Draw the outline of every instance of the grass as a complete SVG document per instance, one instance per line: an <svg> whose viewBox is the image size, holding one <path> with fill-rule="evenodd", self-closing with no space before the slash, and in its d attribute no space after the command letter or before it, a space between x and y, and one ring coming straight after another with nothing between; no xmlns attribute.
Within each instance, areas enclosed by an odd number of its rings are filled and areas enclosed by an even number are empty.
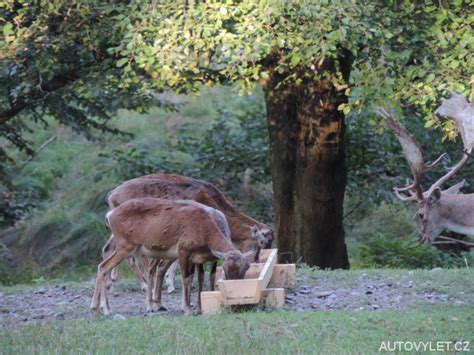
<svg viewBox="0 0 474 355"><path fill-rule="evenodd" d="M195 317L173 316L160 316L149 318L132 318L124 320L105 319L45 322L27 326L3 329L0 335L0 352L4 354L21 353L52 353L56 354L77 353L97 354L120 353L163 353L194 354L209 353L213 354L310 353L336 354L351 353L374 353L378 351L383 341L410 341L414 342L459 341L473 341L474 308L468 306L433 305L404 311L355 312L253 312Z"/></svg>

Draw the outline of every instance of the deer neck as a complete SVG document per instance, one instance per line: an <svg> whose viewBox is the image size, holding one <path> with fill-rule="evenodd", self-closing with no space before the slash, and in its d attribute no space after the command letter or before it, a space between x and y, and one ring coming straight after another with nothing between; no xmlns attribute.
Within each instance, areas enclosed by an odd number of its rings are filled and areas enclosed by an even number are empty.
<svg viewBox="0 0 474 355"><path fill-rule="evenodd" d="M267 227L265 225L244 214L240 213L235 213L231 214L225 214L231 231L231 238L233 242L239 243L251 237L251 226L256 225L259 229Z"/></svg>
<svg viewBox="0 0 474 355"><path fill-rule="evenodd" d="M440 214L444 227L455 232L468 235L474 235L474 194L457 195L443 194L439 204Z"/></svg>
<svg viewBox="0 0 474 355"><path fill-rule="evenodd" d="M236 249L232 243L232 242L227 239L222 233L216 233L211 237L209 238L208 242L208 246L210 250L215 250L224 253L231 251Z"/></svg>

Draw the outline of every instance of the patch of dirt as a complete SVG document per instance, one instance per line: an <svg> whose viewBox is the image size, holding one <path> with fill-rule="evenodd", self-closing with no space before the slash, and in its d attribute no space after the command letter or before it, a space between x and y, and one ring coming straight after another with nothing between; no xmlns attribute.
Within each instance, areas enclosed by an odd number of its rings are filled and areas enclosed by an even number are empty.
<svg viewBox="0 0 474 355"><path fill-rule="evenodd" d="M435 289L418 289L412 280L402 277L396 281L377 276L367 276L363 274L357 274L349 281L330 278L318 278L306 275L298 275L296 288L287 291L285 309L297 311L310 310L314 311L329 310L366 310L401 309L416 302L421 303L433 303L470 304L474 303L471 296L465 295L451 295L445 294ZM93 289L93 280L83 284L71 286L60 285L38 286L12 293L0 293L0 325L7 326L26 324L43 320L86 319L93 319L97 315L89 309ZM156 316L176 314L181 314L180 308L181 302L181 291L178 280L176 292L168 295L164 289L162 300L169 310L152 313L145 313L145 294L133 280L126 280L118 283L116 287L109 291L109 299L112 315L116 319L122 319L134 316ZM195 302L197 296L194 289L191 299Z"/></svg>

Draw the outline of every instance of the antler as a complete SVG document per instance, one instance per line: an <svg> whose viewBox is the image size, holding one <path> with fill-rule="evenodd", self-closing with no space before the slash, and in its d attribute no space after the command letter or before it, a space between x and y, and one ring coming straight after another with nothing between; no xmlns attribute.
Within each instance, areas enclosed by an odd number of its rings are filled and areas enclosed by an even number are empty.
<svg viewBox="0 0 474 355"><path fill-rule="evenodd" d="M431 186L429 190L430 194L434 189L438 188L461 170L468 161L474 147L474 104L467 101L466 98L461 95L452 92L451 95L448 99L445 99L435 112L436 113L441 116L445 116L453 119L460 133L464 147L464 153L462 158L455 166L451 168L447 174L442 177Z"/></svg>
<svg viewBox="0 0 474 355"><path fill-rule="evenodd" d="M450 97L444 100L435 112L436 114L450 118L454 120L462 138L464 145L464 147L467 152L471 152L474 147L474 103L469 103L465 97L456 93L451 93Z"/></svg>
<svg viewBox="0 0 474 355"><path fill-rule="evenodd" d="M411 201L415 200L419 201L423 201L423 193L421 185L421 182L424 176L424 173L438 165L442 160L446 154L443 154L430 165L426 165L424 161L424 156L422 148L413 135L411 135L401 123L393 118L384 108L380 108L376 113L383 118L390 129L395 135L402 147L403 153L410 167L413 177L413 182L412 184L402 188L394 188L394 191L397 197L403 201ZM409 191L410 197L402 196L399 192Z"/></svg>

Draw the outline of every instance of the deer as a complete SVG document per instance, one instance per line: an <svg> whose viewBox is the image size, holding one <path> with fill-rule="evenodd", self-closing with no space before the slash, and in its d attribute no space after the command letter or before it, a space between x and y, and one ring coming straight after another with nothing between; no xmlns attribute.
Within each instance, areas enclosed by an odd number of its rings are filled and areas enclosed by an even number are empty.
<svg viewBox="0 0 474 355"><path fill-rule="evenodd" d="M270 248L274 239L274 235L273 231L269 226L254 219L237 210L226 198L223 193L212 184L205 181L183 176L172 174L157 173L142 176L138 178L127 181L117 187L108 194L107 199L110 208L112 209L131 196L140 195L140 196L151 195L155 197L170 199L179 199L194 200L203 204L221 210L226 216L231 230L233 242L243 249L250 249L249 245L255 244L251 237L251 230L249 233L249 226L256 226L264 236L266 240L265 248ZM254 256L258 259L258 253Z"/></svg>
<svg viewBox="0 0 474 355"><path fill-rule="evenodd" d="M162 286L165 275L173 278L168 285L173 285L175 275L170 276L168 271L170 267L176 267L178 263L177 261L169 260L162 260L151 257L151 261L148 264L148 273L147 278L149 287L147 287L147 308L147 312L152 312L156 310L161 311L165 311L168 309L161 303L161 294ZM179 203L200 208L207 212L224 236L230 241L230 229L224 214L220 211L192 200L178 200ZM204 281L204 271L203 264L197 264L198 276L198 297L196 309L197 314L201 314L201 300L200 295L203 289ZM266 240L260 234L259 244L260 248ZM254 251L251 250L244 254L250 256ZM217 264L213 261L213 268ZM217 250L213 254L218 255ZM223 254L219 258L224 259ZM191 274L191 278L194 273L193 271ZM151 291L154 283L153 292ZM213 284L211 286L213 291Z"/></svg>
<svg viewBox="0 0 474 355"><path fill-rule="evenodd" d="M106 222L113 234L115 243L115 248L98 266L95 288L90 307L98 313L101 308L105 315L111 314L107 294L107 276L111 270L138 250L145 255L158 259L172 261L178 258L182 274L182 310L187 315L192 314L190 303L190 288L195 264L200 264L220 258L224 260L223 267L226 279L243 279L250 266L248 258L253 252L241 253L232 243L228 234L223 233L223 229L218 226L208 210L187 201L174 201L147 197L129 200L107 213Z"/></svg>
<svg viewBox="0 0 474 355"><path fill-rule="evenodd" d="M441 190L442 185L459 173L467 163L474 147L474 104L470 103L461 95L453 93L449 98L444 100L434 113L454 120L462 139L464 148L462 159L444 175L424 191L421 185L425 174L436 166L442 161L446 154L442 154L431 164L425 164L424 155L422 148L413 135L411 135L405 127L382 107L377 112L384 120L401 145L403 153L413 175L413 182L407 186L400 188L394 188L395 195L402 201L416 201L418 206L415 217L419 233L419 243L424 244L436 244L457 242L473 248L474 243L460 241L440 235L444 229L467 235L474 235L474 194L458 194L465 180L445 190ZM445 241L434 242L438 238Z"/></svg>
<svg viewBox="0 0 474 355"><path fill-rule="evenodd" d="M266 225L244 214L236 209L214 185L204 181L174 174L163 174L159 173L147 175L124 182L109 193L107 197L107 201L111 210L130 198L147 197L153 197L169 199L184 199L193 200L221 211L225 214L231 231L232 242L242 251L256 250L254 261L258 262L260 249L270 247L274 237L273 230ZM128 260L133 273L142 285L142 289L146 289L148 283L137 265L136 259L133 255ZM109 239L103 249L103 256L113 250L113 241ZM172 282L175 278L174 273L170 273L165 277L169 280L168 287L168 292L172 292L174 288ZM216 264L212 264L210 279L211 291L214 287ZM117 273L114 269L111 276L113 283L117 278ZM143 265L148 265L148 261L139 254ZM177 269L171 266L171 272Z"/></svg>

